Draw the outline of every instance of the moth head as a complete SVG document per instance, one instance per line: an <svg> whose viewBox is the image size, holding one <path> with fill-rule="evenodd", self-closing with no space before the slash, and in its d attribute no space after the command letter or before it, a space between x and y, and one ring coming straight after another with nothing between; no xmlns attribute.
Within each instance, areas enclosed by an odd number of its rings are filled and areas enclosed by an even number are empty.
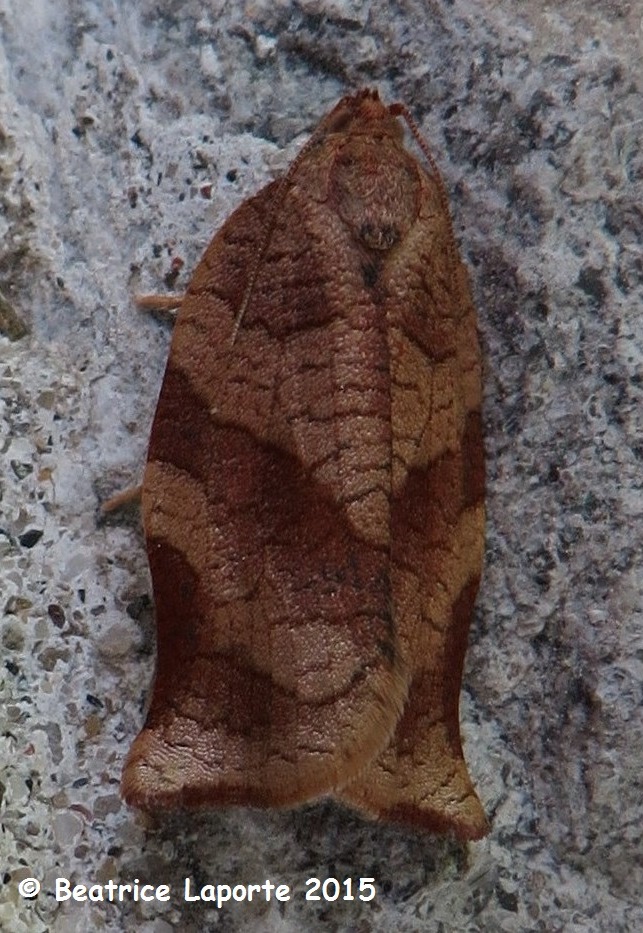
<svg viewBox="0 0 643 933"><path fill-rule="evenodd" d="M318 134L323 137L332 134L382 136L390 136L399 141L403 140L404 130L395 113L381 102L377 90L365 88L354 95L344 96L318 127Z"/></svg>

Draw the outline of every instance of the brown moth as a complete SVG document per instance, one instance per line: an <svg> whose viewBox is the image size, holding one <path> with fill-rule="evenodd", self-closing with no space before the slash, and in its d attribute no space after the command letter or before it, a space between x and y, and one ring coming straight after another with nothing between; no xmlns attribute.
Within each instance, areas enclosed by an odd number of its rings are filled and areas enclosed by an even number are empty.
<svg viewBox="0 0 643 933"><path fill-rule="evenodd" d="M465 649L483 558L484 485L480 353L467 273L457 254L444 187L436 167L405 107L383 104L373 89L343 98L321 123L287 174L242 204L212 240L182 299L151 437L142 493L142 509L157 612L158 658L150 713L125 762L121 792L128 803L146 810L216 805L292 806L328 793L372 816L476 840L489 830L460 748L458 706ZM405 149L403 116L425 155L425 166Z"/></svg>

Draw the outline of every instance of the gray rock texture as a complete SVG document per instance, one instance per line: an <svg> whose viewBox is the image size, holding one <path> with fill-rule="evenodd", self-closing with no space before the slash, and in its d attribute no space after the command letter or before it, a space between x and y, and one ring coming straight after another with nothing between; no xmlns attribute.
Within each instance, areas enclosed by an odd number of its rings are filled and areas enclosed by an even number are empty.
<svg viewBox="0 0 643 933"><path fill-rule="evenodd" d="M641 624L643 293L642 10L636 2L444 0L264 0L110 3L75 0L0 0L0 325L0 415L1 861L0 928L15 933L257 931L633 931L642 929L643 638ZM494 828L486 840L470 845L369 823L327 801L288 813L234 810L150 820L127 810L117 794L122 760L139 726L153 668L153 612L144 546L136 512L101 522L99 501L139 479L170 336L168 327L134 310L134 293L182 289L208 240L234 207L285 168L319 119L342 94L365 84L409 105L445 176L458 240L472 273L485 357L485 415L489 470L487 567L467 660L462 707L467 760ZM140 881L171 886L170 902L55 900L57 877L82 885ZM294 892L289 902L184 902L184 878L194 884L287 883ZM375 878L375 899L306 901L306 881L311 878ZM42 885L35 899L21 898L19 883L32 877Z"/></svg>

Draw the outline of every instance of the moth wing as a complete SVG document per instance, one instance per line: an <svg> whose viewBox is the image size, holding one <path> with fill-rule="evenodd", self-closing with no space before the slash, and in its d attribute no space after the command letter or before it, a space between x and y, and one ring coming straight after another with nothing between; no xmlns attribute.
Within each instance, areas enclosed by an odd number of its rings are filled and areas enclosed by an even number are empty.
<svg viewBox="0 0 643 933"><path fill-rule="evenodd" d="M397 447L397 461L404 464L392 495L392 587L402 653L412 673L406 706L387 747L337 794L340 799L379 819L402 822L436 832L452 831L460 839L477 839L489 832L487 820L471 781L463 755L459 727L459 695L468 634L482 567L484 538L484 456L481 417L481 368L475 315L466 270L455 254L448 215L440 210L438 192L426 181L424 195L427 230L422 234L422 218L418 225L419 245L408 243L408 261L399 255L388 293L397 296L387 315L398 323L392 328L396 342L392 349L393 422L404 439Z"/></svg>
<svg viewBox="0 0 643 933"><path fill-rule="evenodd" d="M341 786L388 743L406 696L409 680L400 660L392 616L387 534L390 472L390 400L384 374L373 373L368 354L378 350L358 343L386 338L345 312L346 294L363 285L361 271L350 256L349 235L327 204L310 202L304 185L286 187L276 182L242 205L217 233L196 270L179 312L153 427L143 487L142 508L157 613L158 659L148 717L126 760L121 788L126 801L140 807L225 804L290 805ZM337 386L351 374L339 411ZM366 387L354 368L364 359Z"/></svg>

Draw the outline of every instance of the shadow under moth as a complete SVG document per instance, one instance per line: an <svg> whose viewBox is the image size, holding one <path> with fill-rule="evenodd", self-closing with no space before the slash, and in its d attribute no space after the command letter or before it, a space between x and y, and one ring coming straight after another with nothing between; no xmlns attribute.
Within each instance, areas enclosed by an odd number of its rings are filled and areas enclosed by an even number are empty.
<svg viewBox="0 0 643 933"><path fill-rule="evenodd" d="M157 613L158 653L153 695L144 727L129 750L121 791L127 803L145 810L220 805L291 806L328 794L370 816L476 840L489 828L464 762L459 731L459 696L465 649L483 558L484 466L481 424L481 368L475 316L466 272L455 245L443 181L413 121L402 104L383 105L374 89L343 98L319 125L286 174L243 203L213 237L182 298L152 431L142 491L142 511ZM424 166L405 148L403 116L423 155Z"/></svg>

